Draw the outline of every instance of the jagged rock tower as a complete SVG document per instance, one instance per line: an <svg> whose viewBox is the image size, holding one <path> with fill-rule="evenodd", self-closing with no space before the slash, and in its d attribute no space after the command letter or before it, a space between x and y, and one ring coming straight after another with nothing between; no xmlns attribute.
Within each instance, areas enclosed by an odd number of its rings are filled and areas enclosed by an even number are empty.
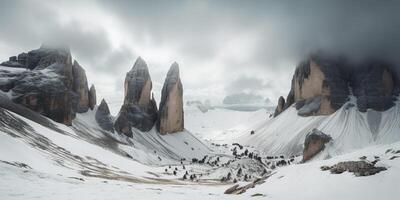
<svg viewBox="0 0 400 200"><path fill-rule="evenodd" d="M104 99L103 99L97 109L95 116L96 121L101 128L108 131L114 132L113 123L113 122L108 105Z"/></svg>
<svg viewBox="0 0 400 200"><path fill-rule="evenodd" d="M71 125L76 112L87 112L89 105L89 95L86 75L84 70L77 62L73 62L69 48L57 46L42 45L39 49L33 50L26 53L22 53L17 56L12 56L9 60L2 63L0 65L15 68L26 68L27 70L20 73L15 73L8 71L4 71L1 76L8 77L8 81L4 83L0 83L0 89L6 92L11 90L12 94L12 101L50 118L55 121L68 125ZM95 92L90 96L96 96Z"/></svg>
<svg viewBox="0 0 400 200"><path fill-rule="evenodd" d="M129 137L133 136L132 133L131 127L134 127L142 131L150 131L157 119L157 106L151 91L152 89L152 82L149 73L147 65L143 59L139 57L130 71L126 75L125 82L124 86L125 90L124 102L121 108L118 116L115 122L114 127L117 132L124 134Z"/></svg>
<svg viewBox="0 0 400 200"><path fill-rule="evenodd" d="M168 72L163 86L161 100L159 108L159 116L157 122L157 127L158 131L162 134L173 133L183 131L184 127L183 101L183 89L182 84L180 78L179 70L179 66L175 61L171 66Z"/></svg>

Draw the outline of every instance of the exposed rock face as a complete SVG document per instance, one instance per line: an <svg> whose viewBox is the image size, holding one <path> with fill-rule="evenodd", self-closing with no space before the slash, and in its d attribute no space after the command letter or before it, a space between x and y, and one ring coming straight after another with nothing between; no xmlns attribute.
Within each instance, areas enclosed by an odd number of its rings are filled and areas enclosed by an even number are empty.
<svg viewBox="0 0 400 200"><path fill-rule="evenodd" d="M89 107L89 91L85 70L81 67L77 61L74 61L73 66L73 86L73 91L78 94L79 98L78 104L77 107L77 112L81 113L83 112L87 112Z"/></svg>
<svg viewBox="0 0 400 200"><path fill-rule="evenodd" d="M278 100L278 104L276 108L274 113L274 117L275 117L281 113L284 109L285 101L284 97L280 96Z"/></svg>
<svg viewBox="0 0 400 200"><path fill-rule="evenodd" d="M89 106L91 110L93 110L97 103L95 86L92 84L90 88L88 96L89 98Z"/></svg>
<svg viewBox="0 0 400 200"><path fill-rule="evenodd" d="M346 171L353 173L354 173L355 176L368 176L373 175L382 171L386 170L386 168L384 167L375 167L373 163L369 163L365 161L347 161L343 162L339 162L339 163L332 166L322 166L321 168L323 171L328 170L333 174L340 174Z"/></svg>
<svg viewBox="0 0 400 200"><path fill-rule="evenodd" d="M86 76L84 71L76 61L73 65L71 55L69 48L51 47L42 45L39 49L33 50L27 53L22 53L15 57L10 58L10 60L1 65L9 67L25 68L29 70L7 70L5 69L0 71L0 89L7 92L11 90L12 97L12 101L19 104L50 118L54 121L70 125L75 116L75 111L84 111L88 107L87 95L87 83Z"/></svg>
<svg viewBox="0 0 400 200"><path fill-rule="evenodd" d="M175 61L168 72L163 86L161 100L159 108L160 109L157 124L158 131L162 134L173 133L183 131L184 127L183 102L183 89L179 73L179 66Z"/></svg>
<svg viewBox="0 0 400 200"><path fill-rule="evenodd" d="M122 133L128 136L132 136L132 132L131 127L135 127L142 131L149 131L153 127L155 122L157 119L157 107L155 102L154 97L150 98L152 86L152 82L149 73L147 65L143 59L139 57L136 61L133 67L127 74L125 80L125 92L124 103L122 106L117 119L114 125L117 132Z"/></svg>
<svg viewBox="0 0 400 200"><path fill-rule="evenodd" d="M114 132L113 121L110 113L109 108L105 100L103 99L97 109L95 116L96 121L103 130Z"/></svg>
<svg viewBox="0 0 400 200"><path fill-rule="evenodd" d="M293 76L291 89L288 95L283 110L294 104L295 104L299 115L303 116L318 115L327 115L331 114L340 108L348 99L349 94L357 97L358 109L363 112L370 108L379 111L385 110L393 106L393 95L398 93L399 85L399 81L393 72L393 66L381 61L348 62L345 58L332 56L318 52L310 56L298 65Z"/></svg>
<svg viewBox="0 0 400 200"><path fill-rule="evenodd" d="M304 144L303 156L303 160L301 161L305 162L309 160L320 152L325 148L325 144L331 141L331 137L316 129L314 129L309 133L307 135Z"/></svg>
<svg viewBox="0 0 400 200"><path fill-rule="evenodd" d="M377 111L383 111L388 109L394 105L394 99L393 95L395 95L394 88L399 86L395 82L395 77L393 72L390 67L390 65L384 62L374 61L370 61L360 64L363 65L354 70L353 75L350 80L351 87L354 94L357 98L358 107L360 111L365 112L369 107Z"/></svg>

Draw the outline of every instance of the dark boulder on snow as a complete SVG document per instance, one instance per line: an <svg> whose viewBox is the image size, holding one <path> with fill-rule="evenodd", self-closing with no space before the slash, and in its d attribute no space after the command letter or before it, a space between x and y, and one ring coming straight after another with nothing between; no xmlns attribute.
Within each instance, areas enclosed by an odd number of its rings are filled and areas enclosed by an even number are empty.
<svg viewBox="0 0 400 200"><path fill-rule="evenodd" d="M281 113L284 109L285 101L284 97L280 96L278 100L278 104L276 108L274 113L274 117L275 117Z"/></svg>
<svg viewBox="0 0 400 200"><path fill-rule="evenodd" d="M114 132L113 121L112 117L111 116L109 108L105 100L103 99L97 109L95 116L96 121L101 128L107 131L109 131Z"/></svg>
<svg viewBox="0 0 400 200"><path fill-rule="evenodd" d="M142 131L147 131L151 130L155 123L157 119L157 108L156 103L153 96L151 92L152 88L152 82L149 73L147 65L143 59L139 57L130 71L126 74L125 83L125 93L124 102L121 108L118 116L115 122L114 126L117 132L122 133L128 136L132 135L131 127L134 127Z"/></svg>
<svg viewBox="0 0 400 200"><path fill-rule="evenodd" d="M175 61L171 66L167 74L163 87L161 96L161 100L159 108L159 116L157 122L157 127L158 131L162 134L173 133L183 131L184 127L183 101L183 89L182 84L180 78L179 70L179 66Z"/></svg>
<svg viewBox="0 0 400 200"><path fill-rule="evenodd" d="M333 174L340 174L346 171L353 173L356 176L368 176L376 174L382 171L387 170L385 167L376 167L374 163L370 163L365 161L346 161L344 162L340 162L332 166L323 166L322 165L321 170L325 171L328 170Z"/></svg>
<svg viewBox="0 0 400 200"><path fill-rule="evenodd" d="M18 69L13 66L6 66L10 69L0 69L0 89L6 92L11 92L11 98L13 102L20 104L53 120L67 125L71 125L72 121L75 117L75 113L83 111L87 108L87 83L86 76L84 71L76 61L73 65L70 50L66 47L54 47L42 45L39 49L34 50L24 53L19 54L15 61L15 58L10 59L12 62L17 62L27 70ZM21 68L21 66L16 67Z"/></svg>
<svg viewBox="0 0 400 200"><path fill-rule="evenodd" d="M93 110L97 103L96 90L94 85L92 84L90 88L88 98L89 96L89 106L91 110Z"/></svg>
<svg viewBox="0 0 400 200"><path fill-rule="evenodd" d="M305 162L309 160L320 152L325 148L325 144L332 140L332 138L328 135L327 135L320 131L316 129L314 129L309 133L307 134L305 140L304 144L303 157L302 162Z"/></svg>
<svg viewBox="0 0 400 200"><path fill-rule="evenodd" d="M331 114L343 106L348 100L349 95L354 95L357 99L357 105L359 110L363 112L370 108L378 111L382 111L386 110L394 105L394 100L393 95L398 94L400 82L398 79L398 72L396 72L394 66L383 61L368 59L363 60L365 61L351 62L346 58L339 56L333 56L320 52L311 55L297 66L292 81L291 89L287 97L284 109L285 109L296 103L296 108L300 116L321 115L327 115Z"/></svg>

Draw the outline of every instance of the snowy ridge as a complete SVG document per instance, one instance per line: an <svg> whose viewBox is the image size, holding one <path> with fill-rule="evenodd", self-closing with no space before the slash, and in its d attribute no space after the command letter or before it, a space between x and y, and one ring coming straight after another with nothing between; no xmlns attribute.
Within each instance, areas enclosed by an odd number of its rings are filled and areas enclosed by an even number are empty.
<svg viewBox="0 0 400 200"><path fill-rule="evenodd" d="M182 132L166 135L161 135L156 131L155 127L147 132L141 132L140 130L132 128L134 133L132 139L120 134L108 132L101 129L96 122L94 116L97 108L92 111L88 111L87 113L79 114L73 122L73 127L76 132L81 134L80 137L90 139L91 137L98 138L93 141L97 141L102 138L103 142L108 138L117 141L117 144L111 145L107 143L103 145L107 148L114 147L113 150L119 152L123 152L123 154L129 154L132 158L132 159L145 164L156 165L165 165L178 162L182 159L190 160L193 158L201 158L206 154L210 153L210 149L199 140L186 130Z"/></svg>
<svg viewBox="0 0 400 200"><path fill-rule="evenodd" d="M386 144L395 142L400 140L400 106L398 101L395 106L388 110L383 112L378 112L373 110L369 110L364 113L360 112L352 102L348 102L341 108L333 114L328 116L318 116L302 117L297 115L297 110L292 106L275 118L265 120L263 123L257 123L243 131L238 135L233 137L232 141L240 141L245 144L252 146L264 151L268 154L279 155L279 154L290 155L298 155L302 153L303 145L306 134L314 128L316 128L331 136L334 139L326 150L329 151L329 156L339 155L357 149L376 144ZM252 130L256 131L254 135L248 134Z"/></svg>
<svg viewBox="0 0 400 200"><path fill-rule="evenodd" d="M115 179L125 178L135 182L157 182L157 180L145 178L149 176L148 171L156 170L162 166L170 164L179 164L181 158L189 159L196 158L200 158L211 151L206 146L186 131L168 136L159 136L153 131L146 133L142 133L133 140L125 137L109 136L110 133L102 131L94 122L93 117L95 111L90 111L84 114L79 114L71 127L66 126L58 123L53 123L60 131L54 130L25 118L7 110L0 108L0 160L3 162L19 162L24 163L40 172L54 174L61 174L68 176L81 177L82 175Z"/></svg>

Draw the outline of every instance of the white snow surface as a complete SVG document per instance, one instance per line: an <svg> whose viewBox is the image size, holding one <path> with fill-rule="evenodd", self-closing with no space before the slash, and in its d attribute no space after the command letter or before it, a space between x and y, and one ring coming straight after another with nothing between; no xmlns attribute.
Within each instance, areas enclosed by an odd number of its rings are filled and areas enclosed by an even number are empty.
<svg viewBox="0 0 400 200"><path fill-rule="evenodd" d="M269 118L267 111L245 112L217 109L203 113L198 110L185 110L185 125L188 130L176 134L161 136L154 129L146 133L135 130L133 139L100 130L94 119L95 110L78 115L71 127L55 123L62 133L38 124L14 113L6 111L7 116L18 121L25 129L6 127L0 127L0 199L8 200L31 199L144 199L269 199L352 199L374 200L379 199L398 199L398 182L400 178L400 119L398 102L395 107L383 112L369 111L363 114L354 107L345 106L330 116L306 117L299 117L293 107L280 114L277 118ZM233 184L220 183L217 179L230 169L183 162L188 173L207 172L206 179L196 182L180 179L185 172L180 164L180 159L202 158L205 154L223 157L222 161L233 157L227 153L230 147L218 147L209 143L227 143L238 142L248 148L252 147L266 154L281 154L292 155L300 153L305 136L312 128L317 128L333 138L322 153L306 164L295 164L275 169L272 176L263 184L257 185L241 195L224 195L224 191ZM357 160L364 155L370 162L379 157L378 165L388 169L373 176L357 177L350 173L334 174L320 170L320 166L336 164L341 161ZM177 176L171 175L171 166L179 168ZM234 161L239 164L246 164L247 159ZM249 134L251 130L255 131L254 135ZM238 182L241 186L248 183ZM250 164L255 161L249 160Z"/></svg>
<svg viewBox="0 0 400 200"><path fill-rule="evenodd" d="M352 106L351 101L331 115L325 116L316 116L302 117L297 115L297 110L292 106L276 117L256 122L237 134L226 136L225 141L239 142L246 145L252 146L263 151L267 154L276 155L301 155L306 134L315 128L331 136L333 140L325 150L329 152L329 156L341 155L361 148L377 144L388 144L400 140L400 103L397 101L395 106L386 111L380 112L372 110L363 113L359 111L356 106ZM256 133L252 135L249 134L252 129Z"/></svg>

